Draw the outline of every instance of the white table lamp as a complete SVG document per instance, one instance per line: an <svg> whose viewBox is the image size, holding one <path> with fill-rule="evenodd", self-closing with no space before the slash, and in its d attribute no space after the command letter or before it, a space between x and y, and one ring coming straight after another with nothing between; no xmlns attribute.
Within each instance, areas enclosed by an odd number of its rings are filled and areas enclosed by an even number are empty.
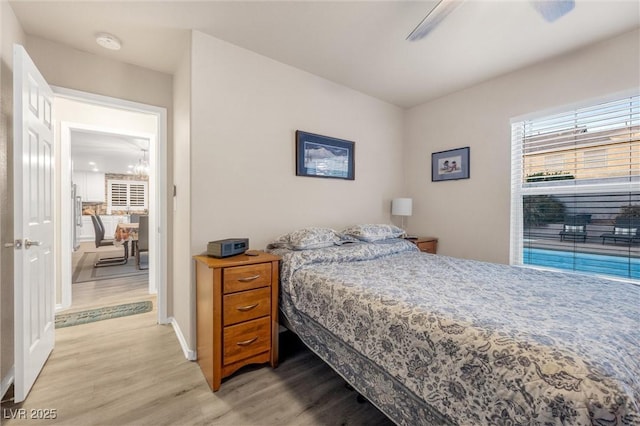
<svg viewBox="0 0 640 426"><path fill-rule="evenodd" d="M391 207L391 214L395 216L401 216L402 220L402 228L404 231L404 217L412 215L412 198L396 198L392 200Z"/></svg>

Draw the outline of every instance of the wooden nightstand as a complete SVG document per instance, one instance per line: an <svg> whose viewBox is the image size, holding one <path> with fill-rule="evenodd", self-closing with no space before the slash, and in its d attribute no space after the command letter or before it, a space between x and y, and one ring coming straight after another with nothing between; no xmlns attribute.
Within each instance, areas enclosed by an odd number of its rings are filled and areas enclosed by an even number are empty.
<svg viewBox="0 0 640 426"><path fill-rule="evenodd" d="M209 385L214 392L219 389L222 379L230 375L243 366L256 363L270 363L271 367L278 367L278 309L279 257L260 251L257 256L248 256L244 254L220 259L202 255L194 256L196 263L196 320L197 352L198 362Z"/></svg>
<svg viewBox="0 0 640 426"><path fill-rule="evenodd" d="M428 253L436 254L437 250L437 245L438 239L434 237L419 237L417 238L407 239L412 243L416 244L420 251Z"/></svg>

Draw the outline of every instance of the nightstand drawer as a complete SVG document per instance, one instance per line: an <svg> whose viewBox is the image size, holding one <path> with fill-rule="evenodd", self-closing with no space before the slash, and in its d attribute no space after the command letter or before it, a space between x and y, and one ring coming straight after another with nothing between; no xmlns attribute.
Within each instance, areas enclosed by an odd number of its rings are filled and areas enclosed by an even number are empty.
<svg viewBox="0 0 640 426"><path fill-rule="evenodd" d="M271 262L251 265L241 266L225 268L223 278L223 291L225 294L230 293L268 286L271 284Z"/></svg>
<svg viewBox="0 0 640 426"><path fill-rule="evenodd" d="M420 251L435 254L436 252L436 242L434 241L431 241L427 242L421 242L417 243L417 245L420 250Z"/></svg>
<svg viewBox="0 0 640 426"><path fill-rule="evenodd" d="M434 237L418 237L416 238L408 238L407 241L411 242L417 246L420 251L433 254L437 254L437 247L438 239Z"/></svg>
<svg viewBox="0 0 640 426"><path fill-rule="evenodd" d="M223 297L223 325L226 326L253 319L269 315L271 308L271 287L263 287L263 288L230 294Z"/></svg>
<svg viewBox="0 0 640 426"><path fill-rule="evenodd" d="M264 317L224 328L223 349L223 365L227 365L260 353L271 350L271 317Z"/></svg>

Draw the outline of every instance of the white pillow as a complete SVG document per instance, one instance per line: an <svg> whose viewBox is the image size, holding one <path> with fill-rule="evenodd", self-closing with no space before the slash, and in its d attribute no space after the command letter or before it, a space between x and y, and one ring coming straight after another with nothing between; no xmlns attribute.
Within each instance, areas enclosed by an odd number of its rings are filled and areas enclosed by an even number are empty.
<svg viewBox="0 0 640 426"><path fill-rule="evenodd" d="M362 224L348 227L341 232L344 235L356 238L360 240L369 242L382 240L392 238L399 238L406 235L402 229L393 225L381 224Z"/></svg>
<svg viewBox="0 0 640 426"><path fill-rule="evenodd" d="M294 250L302 250L322 248L340 244L341 239L339 234L334 230L329 228L309 227L304 228L282 235L268 245L268 248L286 248Z"/></svg>

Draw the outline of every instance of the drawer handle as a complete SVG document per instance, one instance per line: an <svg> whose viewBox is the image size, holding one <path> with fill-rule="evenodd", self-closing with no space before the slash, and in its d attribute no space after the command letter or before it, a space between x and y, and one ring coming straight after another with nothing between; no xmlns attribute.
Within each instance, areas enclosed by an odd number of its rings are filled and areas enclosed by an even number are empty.
<svg viewBox="0 0 640 426"><path fill-rule="evenodd" d="M236 309L242 312L245 312L250 310L253 309L259 305L259 303L254 303L256 304L250 305L239 307L236 308Z"/></svg>
<svg viewBox="0 0 640 426"><path fill-rule="evenodd" d="M240 346L247 346L254 342L258 339L258 336L255 337L251 339L239 342L237 342L237 345Z"/></svg>
<svg viewBox="0 0 640 426"><path fill-rule="evenodd" d="M247 282L255 280L261 277L260 276L259 274L254 276L243 278L239 278L238 281L243 282Z"/></svg>

